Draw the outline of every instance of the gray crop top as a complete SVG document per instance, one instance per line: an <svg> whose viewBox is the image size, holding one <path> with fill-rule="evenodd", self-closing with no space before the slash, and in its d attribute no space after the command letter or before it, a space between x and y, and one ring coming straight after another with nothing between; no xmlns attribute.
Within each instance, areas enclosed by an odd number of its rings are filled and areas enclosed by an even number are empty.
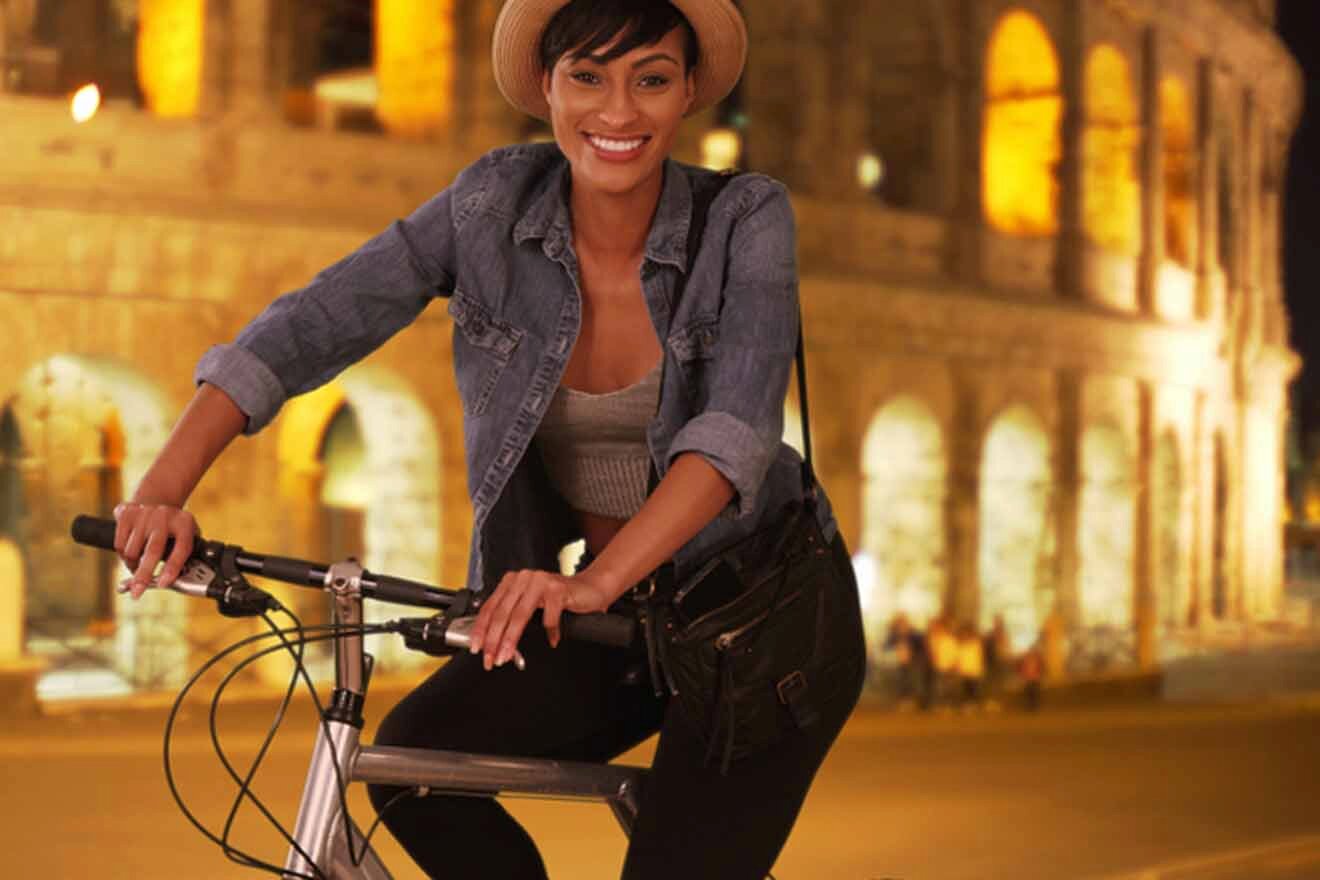
<svg viewBox="0 0 1320 880"><path fill-rule="evenodd" d="M593 394L559 386L536 433L536 443L552 485L575 510L618 519L630 519L645 502L650 463L647 429L656 412L659 398L661 368L658 362L651 372L631 386L603 394Z"/></svg>

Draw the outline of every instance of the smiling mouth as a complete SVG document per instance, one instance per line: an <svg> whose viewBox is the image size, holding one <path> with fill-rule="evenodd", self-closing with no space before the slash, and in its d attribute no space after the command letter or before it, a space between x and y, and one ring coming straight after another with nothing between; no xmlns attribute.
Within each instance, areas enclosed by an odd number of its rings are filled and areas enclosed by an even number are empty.
<svg viewBox="0 0 1320 880"><path fill-rule="evenodd" d="M608 153L625 154L638 150L652 138L647 135L629 138L610 138L592 134L588 134L584 136L592 146L601 151Z"/></svg>

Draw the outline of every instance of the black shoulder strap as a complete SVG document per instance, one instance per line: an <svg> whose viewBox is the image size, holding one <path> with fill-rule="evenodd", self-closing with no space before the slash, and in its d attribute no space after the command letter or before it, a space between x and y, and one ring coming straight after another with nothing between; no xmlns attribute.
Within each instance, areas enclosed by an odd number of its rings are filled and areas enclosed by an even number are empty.
<svg viewBox="0 0 1320 880"><path fill-rule="evenodd" d="M687 262L685 275L678 279L674 289L672 314L676 313L688 279L692 273L703 238L711 206L717 197L739 172L735 170L728 170L707 178L693 189L692 210L687 241ZM796 356L798 391L804 452L802 470L803 496L814 499L816 482L812 462L803 329L801 309L799 303L799 320ZM654 470L650 489L654 489Z"/></svg>

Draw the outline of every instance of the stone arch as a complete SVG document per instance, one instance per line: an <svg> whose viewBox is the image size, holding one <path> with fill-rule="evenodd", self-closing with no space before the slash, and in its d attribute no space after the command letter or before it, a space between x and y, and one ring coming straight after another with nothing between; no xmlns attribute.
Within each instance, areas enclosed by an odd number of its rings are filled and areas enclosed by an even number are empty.
<svg viewBox="0 0 1320 880"><path fill-rule="evenodd" d="M985 439L980 467L978 568L980 628L986 630L1001 614L1015 650L1024 650L1034 642L1055 601L1053 570L1055 544L1050 440L1043 424L1030 408L1020 405L1008 408L995 419Z"/></svg>
<svg viewBox="0 0 1320 880"><path fill-rule="evenodd" d="M942 610L945 590L945 503L947 492L947 462L941 427L930 408L916 397L902 396L886 404L872 419L863 444L863 523L858 569L872 626L883 626L898 611L906 612L918 625Z"/></svg>
<svg viewBox="0 0 1320 880"><path fill-rule="evenodd" d="M1101 424L1088 427L1082 436L1082 486L1078 513L1079 591L1080 620L1083 626L1097 626L1130 629L1133 615L1133 588L1135 501L1134 467L1125 437L1119 429L1110 425Z"/></svg>
<svg viewBox="0 0 1320 880"><path fill-rule="evenodd" d="M1164 227L1164 251L1168 259L1185 267L1192 266L1195 250L1196 220L1196 163L1197 159L1194 118L1186 87L1176 76L1165 76L1160 82L1160 100L1163 135Z"/></svg>
<svg viewBox="0 0 1320 880"><path fill-rule="evenodd" d="M113 691L167 688L181 683L186 667L186 598L162 591L138 603L114 591L122 569L111 554L73 545L67 537L70 519L81 512L110 517L114 503L131 494L167 439L172 408L157 387L131 368L106 359L59 354L27 370L6 406L21 438L18 472L23 516L15 538L28 564L27 650L46 656L52 667L39 684L39 693L47 697L85 693L90 688Z"/></svg>
<svg viewBox="0 0 1320 880"><path fill-rule="evenodd" d="M1188 493L1182 474L1182 466L1177 435L1169 429L1161 435L1156 445L1153 467L1152 504L1155 532L1155 572L1156 620L1165 627L1183 627L1189 623L1190 609L1190 554L1185 529Z"/></svg>
<svg viewBox="0 0 1320 880"><path fill-rule="evenodd" d="M418 396L394 373L373 365L357 365L324 387L290 401L281 415L278 442L281 489L299 533L296 539L308 553L328 549L332 529L360 528L360 535L341 534L338 547L350 547L360 540L363 565L374 571L432 583L439 577L441 523L439 437L434 421ZM380 640L372 647L383 670L418 666L424 659L395 640ZM416 612L382 603L368 603L367 620L382 620ZM360 520L351 514L360 509Z"/></svg>
<svg viewBox="0 0 1320 880"><path fill-rule="evenodd" d="M1140 190L1137 155L1141 132L1139 107L1135 96L1129 62L1119 49L1108 43L1099 43L1092 47L1087 56L1084 73L1086 117L1083 152L1083 196L1084 226L1089 238L1098 245L1123 254L1135 254L1140 244Z"/></svg>
<svg viewBox="0 0 1320 880"><path fill-rule="evenodd" d="M1021 9L1007 12L995 23L986 53L984 126L982 148L982 199L986 220L993 228L1008 234L1046 236L1055 234L1058 227L1058 184L1054 169L1061 156L1060 124L1063 111L1058 54L1047 30L1035 16Z"/></svg>
<svg viewBox="0 0 1320 880"><path fill-rule="evenodd" d="M850 85L864 91L864 154L877 160L881 179L869 189L887 204L906 210L939 211L941 111L941 71L954 69L940 4L924 2L909 3L903 14L878 21L869 2L853 3L853 24L863 35L864 64L843 66L843 76ZM903 126L893 124L898 117L907 121ZM853 86L859 74L866 80Z"/></svg>

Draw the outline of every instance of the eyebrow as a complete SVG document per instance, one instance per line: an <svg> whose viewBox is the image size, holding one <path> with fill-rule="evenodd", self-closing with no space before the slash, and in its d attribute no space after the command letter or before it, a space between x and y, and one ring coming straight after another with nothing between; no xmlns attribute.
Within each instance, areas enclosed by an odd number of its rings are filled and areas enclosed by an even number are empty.
<svg viewBox="0 0 1320 880"><path fill-rule="evenodd" d="M675 58L667 53L661 52L645 56L633 63L632 68L636 69L656 60L668 61L676 65L680 64ZM602 66L607 63L599 56L595 55L585 56L585 59Z"/></svg>

